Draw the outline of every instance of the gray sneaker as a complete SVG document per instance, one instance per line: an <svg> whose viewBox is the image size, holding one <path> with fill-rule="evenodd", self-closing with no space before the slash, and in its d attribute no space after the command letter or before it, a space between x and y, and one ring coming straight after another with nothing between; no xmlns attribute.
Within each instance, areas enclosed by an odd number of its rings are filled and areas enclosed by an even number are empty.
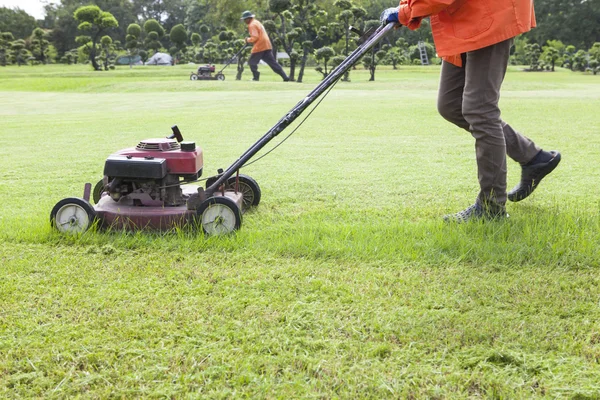
<svg viewBox="0 0 600 400"><path fill-rule="evenodd" d="M443 217L445 222L464 223L472 221L482 221L501 220L509 217L504 206L496 205L492 207L483 207L478 201L464 210L454 214L448 214Z"/></svg>

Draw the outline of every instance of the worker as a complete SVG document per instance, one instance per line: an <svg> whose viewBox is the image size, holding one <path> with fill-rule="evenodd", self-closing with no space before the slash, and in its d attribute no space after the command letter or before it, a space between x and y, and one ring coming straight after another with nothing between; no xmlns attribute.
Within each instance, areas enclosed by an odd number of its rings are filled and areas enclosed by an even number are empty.
<svg viewBox="0 0 600 400"><path fill-rule="evenodd" d="M259 81L260 74L258 71L258 63L262 60L270 66L273 71L282 77L283 81L288 82L289 78L281 66L276 60L272 51L272 46L268 35L264 27L259 21L255 19L255 15L248 11L244 11L241 18L248 26L248 30L250 37L246 38L246 43L249 43L253 45L248 63L253 75L253 81Z"/></svg>
<svg viewBox="0 0 600 400"><path fill-rule="evenodd" d="M448 121L470 132L474 138L480 191L474 204L462 211L443 217L447 221L464 222L474 220L502 219L507 217L505 204L507 200L515 202L525 199L536 189L542 179L560 163L561 155L556 151L545 151L502 120L499 106L500 90L507 68L510 50L514 37L535 27L533 0L401 0L399 7L384 10L381 17L383 22L401 24L414 31L419 27L423 18L429 17L437 53L442 59L441 76L438 94L438 112ZM506 192L506 155L521 164L521 181L510 192Z"/></svg>

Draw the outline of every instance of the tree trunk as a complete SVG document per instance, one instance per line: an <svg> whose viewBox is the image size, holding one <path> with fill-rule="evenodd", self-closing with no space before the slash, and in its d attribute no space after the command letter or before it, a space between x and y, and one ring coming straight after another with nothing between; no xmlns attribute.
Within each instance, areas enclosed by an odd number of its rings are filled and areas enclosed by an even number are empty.
<svg viewBox="0 0 600 400"><path fill-rule="evenodd" d="M297 61L294 59L290 57L290 72L289 77L290 81L295 81L295 69Z"/></svg>
<svg viewBox="0 0 600 400"><path fill-rule="evenodd" d="M89 58L95 71L97 71L101 70L101 69L96 60L96 46L97 40L99 36L102 31L98 31L94 36L92 42L92 47L90 51L90 56Z"/></svg>
<svg viewBox="0 0 600 400"><path fill-rule="evenodd" d="M346 21L345 28L345 56L348 57L349 51L349 26L348 21ZM349 73L349 71L346 71L342 79L342 81L346 82L350 82Z"/></svg>
<svg viewBox="0 0 600 400"><path fill-rule="evenodd" d="M244 63L242 58L240 57L238 57L237 69L236 80L241 80L244 69Z"/></svg>
<svg viewBox="0 0 600 400"><path fill-rule="evenodd" d="M308 50L304 49L303 54L301 61L301 64L297 82L300 83L302 83L304 72L304 71L308 56Z"/></svg>
<svg viewBox="0 0 600 400"><path fill-rule="evenodd" d="M370 76L371 74L369 81L374 81L375 79L375 68L376 70L375 61L375 53L373 49L371 59L371 64L369 68L370 70Z"/></svg>
<svg viewBox="0 0 600 400"><path fill-rule="evenodd" d="M89 58L95 71L97 71L101 70L101 69L96 60L96 45L94 41L92 44L92 49L90 50L90 54Z"/></svg>

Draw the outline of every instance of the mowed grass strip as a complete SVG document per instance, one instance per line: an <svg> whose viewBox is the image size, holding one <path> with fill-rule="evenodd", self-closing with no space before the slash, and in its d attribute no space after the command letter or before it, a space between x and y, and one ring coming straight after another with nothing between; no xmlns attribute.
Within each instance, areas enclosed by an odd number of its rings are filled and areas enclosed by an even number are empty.
<svg viewBox="0 0 600 400"><path fill-rule="evenodd" d="M0 77L1 153L0 208L0 394L4 397L278 397L370 398L567 397L594 398L600 395L600 291L598 278L600 233L600 169L594 161L599 149L597 107L600 103L600 85L596 77L566 72L533 74L510 70L502 97L503 118L545 148L561 150L564 161L527 201L509 205L510 220L501 223L449 225L440 222L441 215L467 207L478 193L472 138L435 115L438 68L383 69L370 84L365 71L353 71L351 83L339 83L303 127L273 154L243 171L257 179L263 190L262 204L245 215L241 232L226 238L211 238L186 230L163 234L90 231L81 237L64 237L52 232L47 221L51 207L61 198L81 195L84 183L100 180L105 156L145 138L166 136L173 123L205 150L205 176L232 162L313 87L319 77L311 70L305 84L282 84L266 71L262 83L234 82L231 70L226 82L188 82L185 67L93 73L78 67L7 68ZM509 186L519 181L519 166L509 162ZM49 74L58 80L54 89L48 89Z"/></svg>

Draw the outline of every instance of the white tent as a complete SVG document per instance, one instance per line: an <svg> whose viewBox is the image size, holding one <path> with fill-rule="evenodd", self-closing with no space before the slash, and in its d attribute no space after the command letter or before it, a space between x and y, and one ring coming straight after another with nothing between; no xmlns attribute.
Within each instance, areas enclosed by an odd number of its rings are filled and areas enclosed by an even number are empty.
<svg viewBox="0 0 600 400"><path fill-rule="evenodd" d="M157 52L151 58L147 60L146 65L161 65L163 66L168 65L168 66L172 65L172 58L169 54Z"/></svg>

